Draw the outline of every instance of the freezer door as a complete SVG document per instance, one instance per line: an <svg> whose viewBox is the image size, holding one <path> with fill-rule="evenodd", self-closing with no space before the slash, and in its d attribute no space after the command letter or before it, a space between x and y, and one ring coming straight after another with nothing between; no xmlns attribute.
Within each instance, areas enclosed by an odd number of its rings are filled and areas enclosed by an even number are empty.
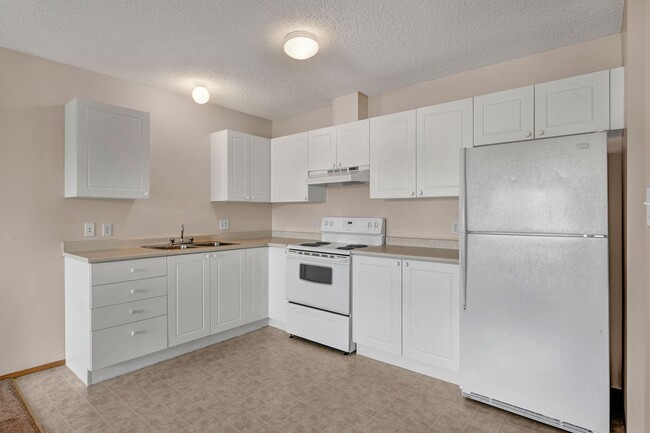
<svg viewBox="0 0 650 433"><path fill-rule="evenodd" d="M607 152L606 133L597 133L472 148L465 151L464 179L466 196L461 200L465 205L466 231L520 233L593 234L607 234Z"/></svg>
<svg viewBox="0 0 650 433"><path fill-rule="evenodd" d="M466 309L461 310L460 383L463 392L477 394L581 427L604 433L609 431L608 249L606 238L478 235L471 234L467 236L467 274Z"/></svg>

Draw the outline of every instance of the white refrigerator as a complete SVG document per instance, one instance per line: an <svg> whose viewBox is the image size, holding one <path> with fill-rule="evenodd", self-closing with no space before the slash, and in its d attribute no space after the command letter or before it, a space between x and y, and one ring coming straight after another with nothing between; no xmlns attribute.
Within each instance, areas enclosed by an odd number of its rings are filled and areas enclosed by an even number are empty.
<svg viewBox="0 0 650 433"><path fill-rule="evenodd" d="M464 396L570 431L609 433L609 374L607 164L607 134L598 133L503 144L464 149L461 167L461 250L460 385Z"/></svg>

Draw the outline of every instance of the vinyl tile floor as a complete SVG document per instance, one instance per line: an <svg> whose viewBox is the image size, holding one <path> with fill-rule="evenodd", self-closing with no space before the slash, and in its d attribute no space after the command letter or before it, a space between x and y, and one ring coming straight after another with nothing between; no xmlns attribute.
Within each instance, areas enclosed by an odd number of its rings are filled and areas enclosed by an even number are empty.
<svg viewBox="0 0 650 433"><path fill-rule="evenodd" d="M561 432L554 428L463 398L458 386L356 355L343 356L340 352L297 338L290 339L287 334L274 328L267 327L251 333L88 387L64 366L17 378L17 384L46 432L74 432L249 433L355 432L362 433L512 433ZM621 433L625 431L621 421L612 422L612 432Z"/></svg>

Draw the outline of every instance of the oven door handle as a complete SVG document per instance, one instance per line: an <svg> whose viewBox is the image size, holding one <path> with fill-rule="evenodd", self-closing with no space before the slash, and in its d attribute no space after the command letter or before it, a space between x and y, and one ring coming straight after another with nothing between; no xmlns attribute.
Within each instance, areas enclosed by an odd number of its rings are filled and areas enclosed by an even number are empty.
<svg viewBox="0 0 650 433"><path fill-rule="evenodd" d="M301 254L290 251L287 254L287 259L293 259L302 261L307 262L314 262L334 264L348 264L350 259L348 256L334 257L321 257Z"/></svg>

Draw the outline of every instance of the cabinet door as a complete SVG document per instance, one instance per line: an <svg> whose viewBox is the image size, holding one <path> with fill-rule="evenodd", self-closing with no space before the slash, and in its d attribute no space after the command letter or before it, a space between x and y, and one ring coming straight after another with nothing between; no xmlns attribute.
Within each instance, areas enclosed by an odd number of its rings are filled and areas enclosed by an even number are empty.
<svg viewBox="0 0 650 433"><path fill-rule="evenodd" d="M286 320L286 248L272 247L269 250L269 318L273 321L278 322L274 325L284 328Z"/></svg>
<svg viewBox="0 0 650 433"><path fill-rule="evenodd" d="M169 347L210 335L210 254L191 254L168 257L168 331Z"/></svg>
<svg viewBox="0 0 650 433"><path fill-rule="evenodd" d="M255 136L250 136L249 154L250 186L250 200L258 202L270 202L271 198L271 170L271 147L269 139Z"/></svg>
<svg viewBox="0 0 650 433"><path fill-rule="evenodd" d="M250 188L249 177L249 147L250 139L248 134L241 133L234 131L228 131L228 201L246 201L250 199L249 188Z"/></svg>
<svg viewBox="0 0 650 433"><path fill-rule="evenodd" d="M271 150L272 202L298 202L307 200L307 186L306 181L307 177L308 139L308 133L301 133L272 139Z"/></svg>
<svg viewBox="0 0 650 433"><path fill-rule="evenodd" d="M403 198L415 196L416 182L416 111L413 110L370 119L370 198Z"/></svg>
<svg viewBox="0 0 650 433"><path fill-rule="evenodd" d="M609 70L598 72L540 84L535 86L535 137L540 138L575 134L605 130L609 130Z"/></svg>
<svg viewBox="0 0 650 433"><path fill-rule="evenodd" d="M474 97L474 146L532 139L534 128L534 85L520 88Z"/></svg>
<svg viewBox="0 0 650 433"><path fill-rule="evenodd" d="M459 182L460 149L464 147L472 147L473 138L472 111L472 98L424 108L417 110L417 190L418 197L459 196Z"/></svg>
<svg viewBox="0 0 650 433"><path fill-rule="evenodd" d="M353 341L358 344L367 346L397 355L401 355L402 343L402 307L401 260L359 256L353 256Z"/></svg>
<svg viewBox="0 0 650 433"><path fill-rule="evenodd" d="M457 372L458 368L459 338L459 272L458 265L443 264L427 262L403 260L403 356Z"/></svg>
<svg viewBox="0 0 650 433"><path fill-rule="evenodd" d="M309 131L308 136L309 143L308 148L308 171L319 170L326 170L337 166L337 157L336 153L337 147L336 141L337 137L335 126L316 130Z"/></svg>
<svg viewBox="0 0 650 433"><path fill-rule="evenodd" d="M246 323L268 318L269 314L269 302L268 298L269 290L269 261L268 248L255 248L246 250Z"/></svg>
<svg viewBox="0 0 650 433"><path fill-rule="evenodd" d="M75 98L65 106L65 197L110 198L149 198L149 113L92 101Z"/></svg>
<svg viewBox="0 0 650 433"><path fill-rule="evenodd" d="M337 136L336 141L338 166L342 167L369 166L369 120L365 119L336 126L336 132Z"/></svg>
<svg viewBox="0 0 650 433"><path fill-rule="evenodd" d="M246 323L244 303L245 299L245 251L244 249L212 253L211 266L211 281L210 285L211 301L211 334L218 333L242 325Z"/></svg>

